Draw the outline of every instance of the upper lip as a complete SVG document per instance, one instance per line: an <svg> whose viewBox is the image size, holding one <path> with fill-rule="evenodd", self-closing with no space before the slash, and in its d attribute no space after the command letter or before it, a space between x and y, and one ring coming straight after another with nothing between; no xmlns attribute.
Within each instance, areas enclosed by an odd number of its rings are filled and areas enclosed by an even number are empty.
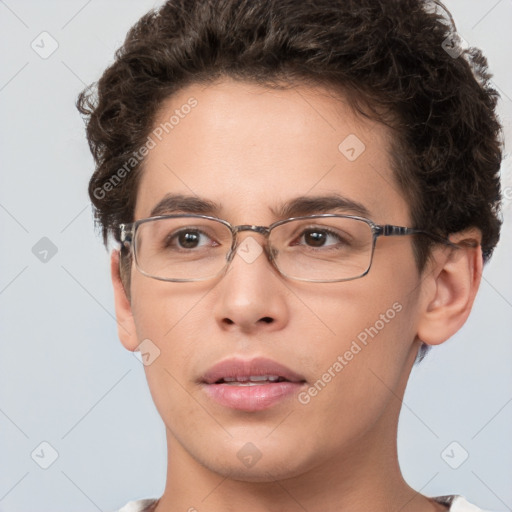
<svg viewBox="0 0 512 512"><path fill-rule="evenodd" d="M292 382L305 382L305 378L299 374L281 364L269 359L263 358L255 358L250 360L246 360L235 358L222 361L210 368L201 378L201 382L208 384L213 384L225 378L231 378L257 376L277 376Z"/></svg>

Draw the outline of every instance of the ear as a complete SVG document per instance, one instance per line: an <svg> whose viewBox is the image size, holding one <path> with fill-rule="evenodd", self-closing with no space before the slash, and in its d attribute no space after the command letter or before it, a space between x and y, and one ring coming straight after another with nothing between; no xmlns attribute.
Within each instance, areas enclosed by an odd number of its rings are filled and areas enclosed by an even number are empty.
<svg viewBox="0 0 512 512"><path fill-rule="evenodd" d="M126 349L132 351L136 350L139 344L137 337L134 319L132 313L131 304L124 287L123 283L121 279L119 251L113 250L111 256L111 276L114 293L115 309L118 328L118 335L121 342Z"/></svg>
<svg viewBox="0 0 512 512"><path fill-rule="evenodd" d="M448 339L460 329L467 319L471 310L480 283L483 266L483 260L481 246L481 232L474 227L449 237L451 241L459 246L458 248L440 248L432 254L432 265L425 272L423 277L424 281L422 285L426 291L420 319L418 326L418 338L429 345L439 345Z"/></svg>

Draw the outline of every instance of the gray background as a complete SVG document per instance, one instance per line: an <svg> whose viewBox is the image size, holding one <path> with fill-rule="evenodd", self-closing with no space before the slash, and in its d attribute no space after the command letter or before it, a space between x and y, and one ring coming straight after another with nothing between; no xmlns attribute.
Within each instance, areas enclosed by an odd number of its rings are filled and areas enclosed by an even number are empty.
<svg viewBox="0 0 512 512"><path fill-rule="evenodd" d="M85 138L83 124L74 106L77 94L85 85L97 80L129 28L146 10L160 3L146 0L116 1L83 0L57 1L0 0L0 33L2 60L0 71L1 152L0 223L2 235L0 257L0 511L110 511L131 499L162 494L165 479L166 459L164 428L151 400L140 361L117 340L107 254L93 228L91 208L85 191L93 165ZM399 435L400 461L407 481L427 496L459 492L485 509L512 510L512 446L510 439L512 420L512 294L511 257L512 185L511 158L508 152L502 168L505 192L503 240L485 271L481 290L469 321L451 341L435 349L414 372L404 402ZM489 59L495 83L502 94L500 109L510 153L512 109L512 72L510 66L512 0L445 0L457 22L459 33L472 45L482 47ZM51 49L52 40L40 33L46 30L59 46L46 60L30 46L34 39L40 53ZM47 470L39 466L51 462L52 449L39 444L47 441L59 455ZM470 456L455 470L466 454Z"/></svg>

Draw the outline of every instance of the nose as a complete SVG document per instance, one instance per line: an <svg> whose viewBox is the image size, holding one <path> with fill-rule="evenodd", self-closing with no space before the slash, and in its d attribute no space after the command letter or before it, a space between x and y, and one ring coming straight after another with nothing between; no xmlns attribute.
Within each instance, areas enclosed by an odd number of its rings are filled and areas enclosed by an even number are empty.
<svg viewBox="0 0 512 512"><path fill-rule="evenodd" d="M286 298L288 294L283 278L269 260L266 251L265 237L260 234L248 233L238 234L239 238L237 249L231 260L229 268L216 288L216 298L214 312L218 325L224 330L239 330L245 333L280 330L288 321L289 311Z"/></svg>

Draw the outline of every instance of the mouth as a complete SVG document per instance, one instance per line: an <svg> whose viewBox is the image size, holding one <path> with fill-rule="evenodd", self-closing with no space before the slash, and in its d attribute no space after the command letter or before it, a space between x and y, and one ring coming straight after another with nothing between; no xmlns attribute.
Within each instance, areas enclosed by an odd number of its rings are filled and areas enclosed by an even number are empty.
<svg viewBox="0 0 512 512"><path fill-rule="evenodd" d="M274 375L270 375L256 376L252 375L249 376L226 377L218 380L213 384L224 384L242 386L250 386L270 384L278 382L290 382L285 378L281 376Z"/></svg>
<svg viewBox="0 0 512 512"><path fill-rule="evenodd" d="M200 379L200 383L208 398L221 405L228 408L251 412L260 411L280 404L298 392L307 381L303 376L272 360L263 358L251 359L253 360L232 359L226 360L214 366Z"/></svg>

